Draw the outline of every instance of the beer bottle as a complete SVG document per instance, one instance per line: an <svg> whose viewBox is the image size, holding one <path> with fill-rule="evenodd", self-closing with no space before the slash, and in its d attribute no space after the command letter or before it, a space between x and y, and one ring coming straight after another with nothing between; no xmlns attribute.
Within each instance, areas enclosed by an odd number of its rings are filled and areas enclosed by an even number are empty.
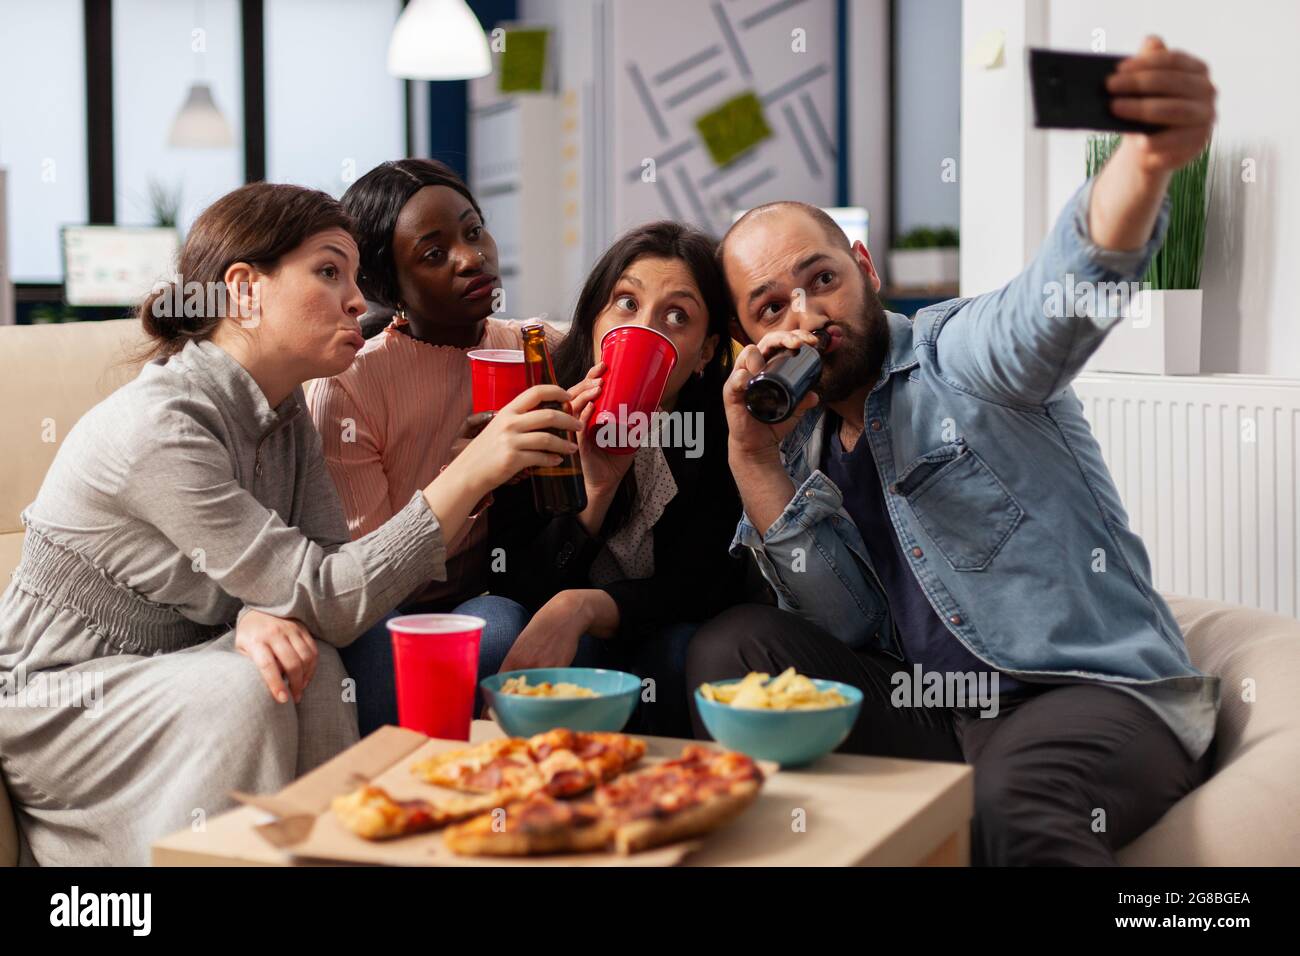
<svg viewBox="0 0 1300 956"><path fill-rule="evenodd" d="M796 350L782 350L772 357L761 371L750 380L745 389L745 405L751 416L767 424L777 424L790 418L798 405L819 379L822 365L820 352L830 343L829 334L820 329L813 333L818 338L819 348L804 344Z"/></svg>
<svg viewBox="0 0 1300 956"><path fill-rule="evenodd" d="M577 514L583 511L587 505L587 497L579 456L575 453L565 456L560 464L553 466L538 466L531 469L531 480L536 510L541 514L552 517ZM541 384L557 384L546 343L544 326L538 323L524 326L522 332L526 376L529 387ZM571 410L567 402L545 402L538 407L562 409L567 413ZM554 428L551 433L569 440L576 440L575 435Z"/></svg>

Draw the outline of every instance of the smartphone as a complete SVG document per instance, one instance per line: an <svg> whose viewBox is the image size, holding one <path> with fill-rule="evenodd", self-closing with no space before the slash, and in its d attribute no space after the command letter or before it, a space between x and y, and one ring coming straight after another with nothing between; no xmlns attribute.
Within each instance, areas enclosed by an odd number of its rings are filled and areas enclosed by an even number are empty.
<svg viewBox="0 0 1300 956"><path fill-rule="evenodd" d="M1110 106L1112 95L1106 88L1106 79L1126 57L1117 55L1083 53L1031 48L1029 52L1029 67L1036 128L1051 128L1153 133L1165 128L1158 125L1119 118L1112 113Z"/></svg>

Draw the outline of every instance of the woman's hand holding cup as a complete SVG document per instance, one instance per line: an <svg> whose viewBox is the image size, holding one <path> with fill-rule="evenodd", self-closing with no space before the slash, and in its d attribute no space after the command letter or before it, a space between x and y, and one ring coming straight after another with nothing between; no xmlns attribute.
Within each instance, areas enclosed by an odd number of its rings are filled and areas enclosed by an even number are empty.
<svg viewBox="0 0 1300 956"><path fill-rule="evenodd" d="M598 362L589 372L585 379L569 391L575 395L573 408L582 425L578 435L583 471L589 502L603 498L611 497L629 468L634 456L612 454L600 446L592 431L588 428L603 381L602 376L606 370L604 362Z"/></svg>

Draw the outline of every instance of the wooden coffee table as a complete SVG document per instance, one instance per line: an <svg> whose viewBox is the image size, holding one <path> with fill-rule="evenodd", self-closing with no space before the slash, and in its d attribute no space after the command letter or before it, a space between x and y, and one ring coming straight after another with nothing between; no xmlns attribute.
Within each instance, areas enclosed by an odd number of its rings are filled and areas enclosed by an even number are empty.
<svg viewBox="0 0 1300 956"><path fill-rule="evenodd" d="M783 770L769 777L758 800L736 821L705 838L701 847L685 859L687 865L713 866L732 865L932 865L963 866L969 864L969 828L973 804L973 771L965 764L831 754L807 768ZM263 811L246 805L208 820L202 832L186 829L154 843L151 858L155 865L185 866L310 865L265 841L254 829L269 818ZM645 736L650 757L675 757L687 741ZM491 721L475 721L470 735L473 743L502 735L500 728ZM347 754L313 772L318 775L343 774L336 766Z"/></svg>

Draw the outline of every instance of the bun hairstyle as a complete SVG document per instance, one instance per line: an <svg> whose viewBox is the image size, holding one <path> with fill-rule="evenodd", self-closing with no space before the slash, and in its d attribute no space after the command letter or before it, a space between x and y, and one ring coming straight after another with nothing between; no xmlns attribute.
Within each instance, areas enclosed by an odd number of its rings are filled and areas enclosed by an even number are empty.
<svg viewBox="0 0 1300 956"><path fill-rule="evenodd" d="M257 182L239 188L214 201L196 219L181 250L176 279L156 285L139 307L138 316L151 342L144 359L166 358L179 352L189 340L206 340L227 315L224 273L234 263L245 262L264 272L273 272L282 258L315 234L333 227L353 233L353 222L337 200L323 192L294 185Z"/></svg>
<svg viewBox="0 0 1300 956"><path fill-rule="evenodd" d="M453 169L438 160L410 158L385 162L369 171L350 186L341 199L344 209L355 220L360 262L359 286L365 298L389 308L398 306L398 283L393 253L393 234L401 210L416 192L427 186L444 186L462 194L482 220L481 209L466 184Z"/></svg>

